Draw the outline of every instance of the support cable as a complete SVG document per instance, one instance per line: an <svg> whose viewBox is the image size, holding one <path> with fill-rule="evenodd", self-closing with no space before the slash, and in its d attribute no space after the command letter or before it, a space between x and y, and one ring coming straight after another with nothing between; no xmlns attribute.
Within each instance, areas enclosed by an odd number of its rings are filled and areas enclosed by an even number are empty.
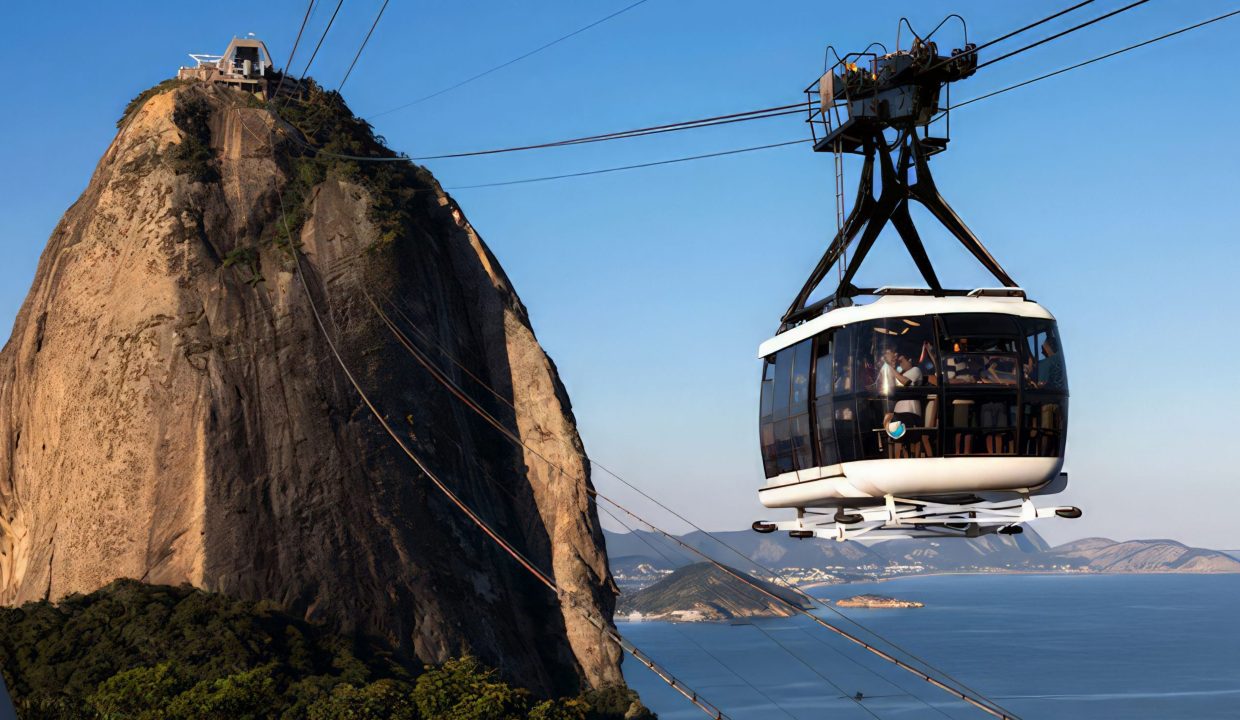
<svg viewBox="0 0 1240 720"><path fill-rule="evenodd" d="M949 106L944 112L955 109L1041 81L1139 48L1197 29L1235 16L1240 14L1240 8L1209 19L1128 46L1051 72L1046 74L1005 87Z"/></svg>
<svg viewBox="0 0 1240 720"><path fill-rule="evenodd" d="M1145 4L1151 0L1137 0L1127 5L1042 39L979 64L976 69L980 69L1014 56L1082 29Z"/></svg>
<svg viewBox="0 0 1240 720"><path fill-rule="evenodd" d="M858 660L849 657L824 639L801 629L802 633L818 642L846 661L869 673L878 680L895 689L898 697L907 697L916 701L945 717L950 717L947 713L893 681L883 676ZM653 543L640 532L627 523L605 506L599 506L600 510L672 566L677 565L669 555ZM804 661L770 633L759 625L750 624L757 630L786 652L805 665L830 684L845 697L849 697L846 691ZM859 704L861 699L879 697L894 697L889 695L881 696L867 695L862 698L852 695L852 699ZM708 586L714 595L726 603L720 592L712 586Z"/></svg>
<svg viewBox="0 0 1240 720"><path fill-rule="evenodd" d="M298 86L300 86L318 53L340 10L344 0L339 0L334 10L309 59L303 69L298 79Z"/></svg>
<svg viewBox="0 0 1240 720"><path fill-rule="evenodd" d="M301 252L295 247L291 247L298 278L305 293L316 324L339 367L374 417L392 439L442 494L465 515L477 527L540 582L553 592L561 602L578 611L606 636L709 716L718 720L728 720L723 712L651 659L642 651L624 638L612 627L581 606L547 574L542 571L494 530L450 489L400 437L374 405L344 360L324 323L301 265ZM282 220L288 233L287 217L278 184L273 173L272 180L279 200Z"/></svg>
<svg viewBox="0 0 1240 720"><path fill-rule="evenodd" d="M337 92L339 93L350 76L370 38L390 1L384 0L384 1L375 19L360 46L343 78L337 88Z"/></svg>
<svg viewBox="0 0 1240 720"><path fill-rule="evenodd" d="M472 157L581 144L642 136L728 124L803 113L804 102L792 104L666 124L555 141L519 146L411 157L412 160L430 160Z"/></svg>
<svg viewBox="0 0 1240 720"><path fill-rule="evenodd" d="M802 139L689 156L657 161L562 174L478 184L454 186L446 189L453 190L474 189L515 185L589 176L674 164L710 158L734 155L782 147L809 142L810 138Z"/></svg>
<svg viewBox="0 0 1240 720"><path fill-rule="evenodd" d="M821 606L852 625L954 683L967 692L983 697L980 693L890 640L856 621L828 603L803 591L780 573L754 559L651 496L596 460L589 458L592 464L665 511L684 522L773 578L777 578L779 583L815 605ZM366 297L409 353L455 396L512 442L526 449L552 468L570 479L576 479L542 454L530 447L519 437L483 408L418 349L414 347L409 339L375 304L373 298ZM418 327L416 323L392 302L392 306L410 328L425 340L433 345L451 362L479 385L513 410L514 414L520 413L515 405L453 357L450 352ZM606 501L639 522L713 564L722 567L719 562L634 513L593 489L589 493ZM568 446L568 441L561 437L560 442Z"/></svg>
<svg viewBox="0 0 1240 720"><path fill-rule="evenodd" d="M965 50L961 53L930 68L932 70L969 55L974 55L987 48L1011 38L1085 6L1092 4L1093 0L1084 0L1062 10L1009 32L999 37L981 44L974 48Z"/></svg>
<svg viewBox="0 0 1240 720"><path fill-rule="evenodd" d="M541 46L454 84L399 106L370 115L369 120L417 105L425 101L457 89L545 50L631 10L643 4L649 0L638 0L621 9L580 28L557 38Z"/></svg>
<svg viewBox="0 0 1240 720"><path fill-rule="evenodd" d="M836 609L796 587L780 574L764 566L653 498L596 461L591 462L649 500L772 575L792 591L816 604L826 607L876 638L959 686L955 687L933 677L929 673L898 658L865 640L815 615L800 605L771 591L647 520L614 500L587 486L587 492L713 565L720 570L810 619L817 624L853 642L868 651L910 672L937 687L1002 720L1018 720L1015 716L949 675L844 615ZM512 442L524 448L566 478L582 481L533 448L476 402L416 347L367 292L366 299L410 355L455 396Z"/></svg>
<svg viewBox="0 0 1240 720"><path fill-rule="evenodd" d="M623 139L751 121L797 114L802 112L803 103L795 104L667 124L535 144L433 155L417 156L396 155L388 157L380 156L363 156L335 153L318 148L304 140L282 132L296 143L312 152L323 156L362 162L405 162L472 157L567 146Z"/></svg>
<svg viewBox="0 0 1240 720"><path fill-rule="evenodd" d="M827 683L839 693L841 698L849 699L874 718L879 718L871 709L862 704L859 698L846 692L841 686L797 655L763 628L753 625L758 630L778 647ZM665 552L656 546L606 507L599 507L608 516L662 558L673 568L676 564ZM790 717L794 716L748 680L742 677L742 681ZM707 583L706 588L725 606L729 603L713 584ZM699 645L702 650L735 675L740 676L711 653ZM856 660L849 660L860 666Z"/></svg>
<svg viewBox="0 0 1240 720"><path fill-rule="evenodd" d="M284 84L293 59L295 55L302 36L310 17L315 4L316 0L310 0L294 42L284 69L281 73L281 78L276 90L272 95L272 98L277 97Z"/></svg>

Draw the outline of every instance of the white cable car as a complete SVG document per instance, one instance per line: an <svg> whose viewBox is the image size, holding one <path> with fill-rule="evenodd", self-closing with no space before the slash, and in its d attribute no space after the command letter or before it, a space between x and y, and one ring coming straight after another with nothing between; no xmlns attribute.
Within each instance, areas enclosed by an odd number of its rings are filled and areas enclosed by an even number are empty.
<svg viewBox="0 0 1240 720"><path fill-rule="evenodd" d="M759 347L763 367L759 434L767 483L758 494L765 507L796 509L795 520L753 523L757 532L788 531L795 537L882 538L1020 533L1020 523L1042 517L1080 517L1075 507L1036 508L1030 497L1062 491L1068 480L1063 468L1069 390L1062 346L1053 315L1026 296L938 194L927 159L946 148L947 138L918 137L938 112L937 97L942 84L971 74L977 54L958 49L949 57L938 56L933 44L915 44L912 50L874 58L871 69L860 73L849 55L807 91L823 99L810 118L818 150L836 153L838 234L784 317L779 333ZM1000 288L949 291L941 286L909 215L908 201L918 200L1004 285ZM850 282L888 220L896 228L929 287L858 289ZM858 199L849 218L843 219L839 157L846 152L865 156ZM840 284L832 296L807 307L809 295L838 263ZM882 194L874 198L874 160L881 161ZM896 128L898 139L889 143L882 132ZM860 234L850 263L846 248ZM877 296L872 303L856 304L858 296ZM893 119L891 107L908 113Z"/></svg>

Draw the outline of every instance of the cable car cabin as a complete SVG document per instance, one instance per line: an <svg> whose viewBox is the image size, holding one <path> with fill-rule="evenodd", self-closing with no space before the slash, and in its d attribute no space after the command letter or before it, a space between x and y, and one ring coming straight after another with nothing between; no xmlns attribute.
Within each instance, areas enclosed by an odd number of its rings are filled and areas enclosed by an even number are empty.
<svg viewBox="0 0 1240 720"><path fill-rule="evenodd" d="M1062 469L1066 434L1068 390L1063 351L1053 315L1025 297L994 297L976 290L966 296L934 297L886 294L872 303L839 308L785 331L762 344L758 355L764 360L760 410L760 437L767 484L759 493L761 503L770 508L861 507L884 503L884 498L966 497L995 492L1028 494L1049 488Z"/></svg>

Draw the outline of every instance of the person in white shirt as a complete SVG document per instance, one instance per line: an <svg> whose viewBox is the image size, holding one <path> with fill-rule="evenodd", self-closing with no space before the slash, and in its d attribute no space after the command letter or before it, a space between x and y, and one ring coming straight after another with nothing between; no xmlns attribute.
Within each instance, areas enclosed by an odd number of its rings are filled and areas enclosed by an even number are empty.
<svg viewBox="0 0 1240 720"><path fill-rule="evenodd" d="M923 421L921 403L919 399L903 399L896 402L893 408L893 417L904 422L908 426L920 427ZM922 381L924 376L920 368L913 364L907 356L899 355L897 359L896 370L898 377L906 381L899 383L904 386L912 386L919 385Z"/></svg>

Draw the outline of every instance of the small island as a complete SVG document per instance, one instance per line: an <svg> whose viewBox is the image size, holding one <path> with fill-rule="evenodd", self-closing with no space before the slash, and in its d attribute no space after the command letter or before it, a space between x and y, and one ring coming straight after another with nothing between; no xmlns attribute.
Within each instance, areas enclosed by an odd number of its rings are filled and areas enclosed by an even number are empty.
<svg viewBox="0 0 1240 720"><path fill-rule="evenodd" d="M885 596L872 594L863 594L835 601L838 607L880 609L903 608L923 608L925 604L917 601L902 600Z"/></svg>
<svg viewBox="0 0 1240 720"><path fill-rule="evenodd" d="M788 589L730 568L724 570L710 563L703 562L682 567L645 589L621 595L617 608L617 620L641 621L656 620L679 622L724 622L759 617L789 617L812 606L805 598Z"/></svg>

